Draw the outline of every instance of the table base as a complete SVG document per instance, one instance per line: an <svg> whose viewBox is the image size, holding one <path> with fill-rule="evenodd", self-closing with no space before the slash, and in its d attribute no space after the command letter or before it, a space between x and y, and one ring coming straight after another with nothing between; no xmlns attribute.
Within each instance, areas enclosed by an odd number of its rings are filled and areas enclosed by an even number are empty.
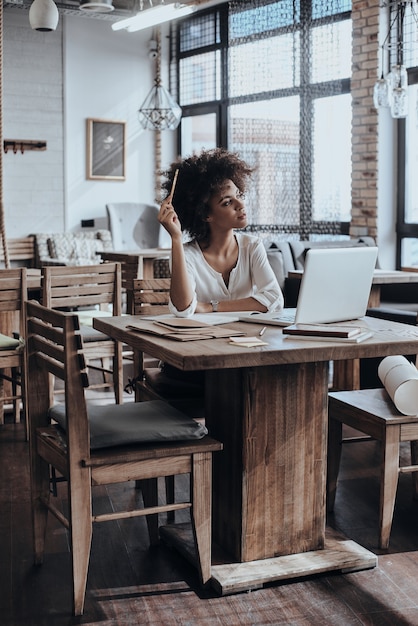
<svg viewBox="0 0 418 626"><path fill-rule="evenodd" d="M334 571L345 573L375 568L377 564L377 556L353 541L348 539L330 528L326 528L324 549L297 554L240 563L218 562L212 566L212 572L211 585L220 596L261 588L265 584L276 581L289 582L297 578ZM191 562L195 564L195 558L192 532L190 524L176 524L160 527L160 533L163 541L178 551Z"/></svg>

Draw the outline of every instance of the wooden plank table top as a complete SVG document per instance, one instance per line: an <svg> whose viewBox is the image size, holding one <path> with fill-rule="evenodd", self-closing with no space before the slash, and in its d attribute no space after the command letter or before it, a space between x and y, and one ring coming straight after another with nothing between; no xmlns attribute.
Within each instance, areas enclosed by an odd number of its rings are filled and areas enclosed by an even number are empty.
<svg viewBox="0 0 418 626"><path fill-rule="evenodd" d="M376 556L347 539L329 543L325 511L328 385L329 361L413 353L418 352L418 331L415 327L373 318L363 318L359 323L374 332L371 338L359 344L299 340L283 336L280 327L268 326L263 338L268 345L255 348L232 346L226 338L181 342L129 330L130 316L94 319L95 328L123 342L184 370L206 370L205 417L209 433L224 444L224 450L214 457L213 508L213 534L215 543L229 556L212 568L213 585L221 594L256 587L269 580L283 580L318 572L370 568L376 565ZM250 336L258 335L259 324L232 323L231 327L242 330Z"/></svg>

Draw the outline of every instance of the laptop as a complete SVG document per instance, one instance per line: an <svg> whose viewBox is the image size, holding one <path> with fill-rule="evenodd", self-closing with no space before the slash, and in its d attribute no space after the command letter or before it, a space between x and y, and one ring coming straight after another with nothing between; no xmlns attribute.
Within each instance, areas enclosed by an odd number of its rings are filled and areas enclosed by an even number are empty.
<svg viewBox="0 0 418 626"><path fill-rule="evenodd" d="M377 247L363 247L331 248L312 248L307 251L297 304L297 308L286 308L279 312L270 312L266 313L250 312L239 315L239 320L247 322L285 326L296 323L333 323L357 319L366 314L373 277L377 259Z"/></svg>

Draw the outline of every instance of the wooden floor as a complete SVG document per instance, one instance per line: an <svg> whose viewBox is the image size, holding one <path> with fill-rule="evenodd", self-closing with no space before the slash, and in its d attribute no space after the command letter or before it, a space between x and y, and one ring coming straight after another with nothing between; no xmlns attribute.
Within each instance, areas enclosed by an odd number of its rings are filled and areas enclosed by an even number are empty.
<svg viewBox="0 0 418 626"><path fill-rule="evenodd" d="M66 531L51 517L44 565L36 567L32 566L28 465L28 448L21 425L6 424L0 428L0 625L5 626L70 626L77 624L104 626L163 625L199 626L212 625L232 626L275 625L307 626L384 625L418 625L418 502L411 501L411 477L401 476L390 547L386 553L377 549L378 472L376 443L353 444L345 447L335 513L328 523L378 555L378 567L372 570L346 574L323 575L286 584L275 584L259 590L220 598L210 591L200 592L193 569L178 555L163 545L149 550L144 519L126 520L97 525L94 530L85 612L83 618L72 618L70 607L70 565ZM108 510L123 501L133 501L141 497L133 484L99 489L95 495L95 510ZM65 507L65 487L60 485L60 493ZM180 490L187 488L187 483L176 482Z"/></svg>

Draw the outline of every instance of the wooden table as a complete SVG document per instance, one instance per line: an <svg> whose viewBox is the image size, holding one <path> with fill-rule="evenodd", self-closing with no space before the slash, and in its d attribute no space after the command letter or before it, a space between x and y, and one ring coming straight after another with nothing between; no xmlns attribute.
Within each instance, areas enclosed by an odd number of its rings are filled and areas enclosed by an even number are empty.
<svg viewBox="0 0 418 626"><path fill-rule="evenodd" d="M369 298L368 307L370 308L379 307L381 301L380 296L381 290L381 286L386 284L397 284L418 283L418 272L399 270L391 270L375 269L373 276L372 285ZM301 279L303 274L303 270L294 270L289 272L289 278L297 278Z"/></svg>
<svg viewBox="0 0 418 626"><path fill-rule="evenodd" d="M112 262L120 262L122 273L122 287L127 290L127 312L133 312L133 305L131 295L133 278L154 278L154 261L157 259L170 257L171 249L167 248L152 248L150 249L140 249L129 251L116 251L106 252L104 251L99 253L103 261Z"/></svg>
<svg viewBox="0 0 418 626"><path fill-rule="evenodd" d="M375 332L372 338L359 344L297 340L283 337L280 327L268 327L262 339L269 344L259 348L234 347L225 339L178 342L126 329L131 319L127 317L95 318L94 327L110 336L186 371L206 369L206 422L211 435L223 442L225 450L214 457L213 530L214 542L222 548L224 556L212 569L212 584L222 594L255 588L269 581L288 579L328 571L346 571L375 567L377 560L375 555L351 541L333 536L326 528L325 490L326 484L328 369L330 361L418 352L418 332L415 327L373 318L364 318L361 323ZM259 325L230 324L252 336L259 333Z"/></svg>

